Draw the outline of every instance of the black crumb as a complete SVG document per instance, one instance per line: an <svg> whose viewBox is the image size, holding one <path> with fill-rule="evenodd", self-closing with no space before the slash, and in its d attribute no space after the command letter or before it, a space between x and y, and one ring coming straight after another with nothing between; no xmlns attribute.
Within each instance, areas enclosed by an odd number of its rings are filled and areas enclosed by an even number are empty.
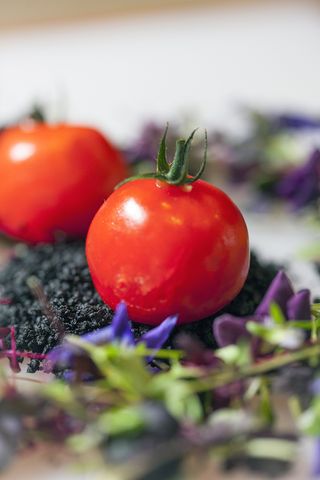
<svg viewBox="0 0 320 480"><path fill-rule="evenodd" d="M20 351L28 351L36 353L47 353L61 341L61 332L80 335L109 324L112 319L113 311L103 303L93 286L85 258L84 243L79 241L52 245L41 245L33 247L18 245L10 262L0 270L0 297L10 300L10 304L0 304L0 326L15 326L17 347ZM252 254L250 272L245 285L238 297L223 311L232 313L238 316L252 314L278 269L273 265L260 263L256 255ZM214 316L202 321L176 328L177 333L183 331L189 332L196 336L208 346L213 346L212 323ZM55 318L54 321L46 315L39 301L30 288L30 279L34 276L39 280ZM151 327L139 324L133 324L134 332L138 338ZM32 372L39 368L39 361L31 360L27 369Z"/></svg>
<svg viewBox="0 0 320 480"><path fill-rule="evenodd" d="M112 320L112 310L102 303L98 295L94 290L86 263L83 242L71 243L73 244L43 245L30 248L20 245L16 248L14 257L0 272L0 279L1 297L11 300L9 305L0 305L0 326L12 325L16 326L16 335L17 349L39 353L46 353L54 347L59 341L59 329L57 325L53 325L43 312L38 300L31 290L28 284L28 279L33 276L37 277L43 287L44 293L65 333L81 334L101 327ZM31 361L31 369L37 368L39 362Z"/></svg>

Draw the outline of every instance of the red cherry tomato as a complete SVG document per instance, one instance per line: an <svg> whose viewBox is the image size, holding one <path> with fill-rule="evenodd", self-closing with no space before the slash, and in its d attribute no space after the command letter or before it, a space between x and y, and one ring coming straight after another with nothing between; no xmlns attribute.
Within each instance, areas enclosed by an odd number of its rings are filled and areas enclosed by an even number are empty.
<svg viewBox="0 0 320 480"><path fill-rule="evenodd" d="M219 310L236 296L244 284L249 269L249 252L247 228L240 211L225 193L204 181L198 180L191 185L176 186L151 178L143 178L126 183L113 193L98 211L90 227L87 238L87 259L94 283L103 300L113 308L123 299L127 304L131 320L154 325L159 324L166 316L178 313L180 324L201 319Z"/></svg>
<svg viewBox="0 0 320 480"><path fill-rule="evenodd" d="M0 134L0 231L17 239L33 243L42 242L53 242L60 231L70 237L84 236L94 215L104 200L112 191L115 185L129 174L121 155L111 143L104 138L101 133L91 128L68 125L31 124L10 128Z"/></svg>

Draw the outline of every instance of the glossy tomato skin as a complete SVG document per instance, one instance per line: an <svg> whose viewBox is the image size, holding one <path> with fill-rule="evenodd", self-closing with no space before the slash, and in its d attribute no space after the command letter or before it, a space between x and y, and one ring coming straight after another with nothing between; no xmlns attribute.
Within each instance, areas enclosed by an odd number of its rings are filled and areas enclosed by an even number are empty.
<svg viewBox="0 0 320 480"><path fill-rule="evenodd" d="M32 243L53 242L60 233L70 237L80 237L85 236L93 216L106 198L110 195L115 185L128 176L127 168L121 155L112 144L108 141L96 130L91 128L64 124L57 125L37 124L33 123L28 125L9 128L0 134L0 231L16 239Z"/></svg>
<svg viewBox="0 0 320 480"><path fill-rule="evenodd" d="M153 325L159 324L166 316L178 313L180 324L201 319L219 310L236 296L244 284L249 269L249 245L247 228L241 213L225 193L204 181L198 180L191 186L174 186L151 179L139 179L125 184L113 193L100 208L93 220L88 233L86 246L87 258L93 281L102 299L113 308L123 299L127 304L131 320Z"/></svg>

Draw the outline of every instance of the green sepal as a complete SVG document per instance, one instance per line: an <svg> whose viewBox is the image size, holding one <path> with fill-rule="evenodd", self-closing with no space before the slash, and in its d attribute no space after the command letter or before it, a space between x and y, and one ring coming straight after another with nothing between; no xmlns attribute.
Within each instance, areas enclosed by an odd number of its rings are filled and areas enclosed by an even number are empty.
<svg viewBox="0 0 320 480"><path fill-rule="evenodd" d="M189 178L187 178L185 182L186 184L190 184L198 180L202 175L205 169L207 161L207 155L208 143L207 136L207 132L205 129L205 148L203 160L200 167L198 171L193 177Z"/></svg>
<svg viewBox="0 0 320 480"><path fill-rule="evenodd" d="M176 150L174 158L169 172L166 177L167 181L171 184L180 185L185 183L188 176L189 158L189 153L192 140L197 129L195 129L190 135L187 140L181 139L176 142Z"/></svg>
<svg viewBox="0 0 320 480"><path fill-rule="evenodd" d="M201 176L205 168L207 159L207 150L208 146L207 135L207 131L205 131L205 148L203 161L196 175L192 176L189 175L189 153L192 141L197 130L198 129L193 130L187 139L180 139L176 141L176 149L174 158L171 164L168 163L166 155L166 141L168 130L168 123L161 140L159 150L157 157L157 167L155 173L148 173L132 176L119 183L115 188L116 189L125 184L131 181L140 179L149 178L157 179L171 185L181 186L191 184L198 180Z"/></svg>
<svg viewBox="0 0 320 480"><path fill-rule="evenodd" d="M170 171L170 166L167 161L166 154L166 139L169 126L167 122L166 128L161 140L159 150L157 157L157 173L160 174L166 174Z"/></svg>
<svg viewBox="0 0 320 480"><path fill-rule="evenodd" d="M132 181L141 179L146 178L153 178L161 180L165 179L164 178L162 175L154 173L143 173L145 174L141 174L129 177L119 183L115 186L114 190L116 190L123 185Z"/></svg>

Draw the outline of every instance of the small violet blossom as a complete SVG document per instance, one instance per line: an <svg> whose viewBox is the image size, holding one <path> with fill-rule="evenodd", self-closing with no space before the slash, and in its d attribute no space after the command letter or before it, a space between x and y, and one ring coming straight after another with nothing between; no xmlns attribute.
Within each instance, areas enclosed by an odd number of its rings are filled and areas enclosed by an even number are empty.
<svg viewBox="0 0 320 480"><path fill-rule="evenodd" d="M278 196L287 200L291 203L293 210L298 210L320 200L320 149L315 149L305 164L297 167L285 175L279 183L277 187Z"/></svg>
<svg viewBox="0 0 320 480"><path fill-rule="evenodd" d="M266 325L270 325L270 316L269 311L272 303L276 303L280 308L286 320L311 320L310 290L305 289L295 293L290 281L287 276L283 271L279 271L273 280L261 302L253 315L254 316L241 318L228 314L222 315L215 320L213 326L213 332L219 347L223 347L231 344L235 344L241 338L252 338L246 327L247 321L254 321Z"/></svg>
<svg viewBox="0 0 320 480"><path fill-rule="evenodd" d="M144 343L148 349L159 350L168 339L177 322L178 316L174 315L168 317L158 326L150 330L139 338L137 342L135 341L131 326L131 322L128 316L126 302L120 302L116 308L114 316L111 325L83 335L79 337L85 341L94 345L102 345L115 342L132 347L137 343ZM66 341L53 349L47 356L47 370L58 364L60 366L68 368L72 368L76 360L76 357L84 352L77 346ZM148 361L153 360L149 356Z"/></svg>

